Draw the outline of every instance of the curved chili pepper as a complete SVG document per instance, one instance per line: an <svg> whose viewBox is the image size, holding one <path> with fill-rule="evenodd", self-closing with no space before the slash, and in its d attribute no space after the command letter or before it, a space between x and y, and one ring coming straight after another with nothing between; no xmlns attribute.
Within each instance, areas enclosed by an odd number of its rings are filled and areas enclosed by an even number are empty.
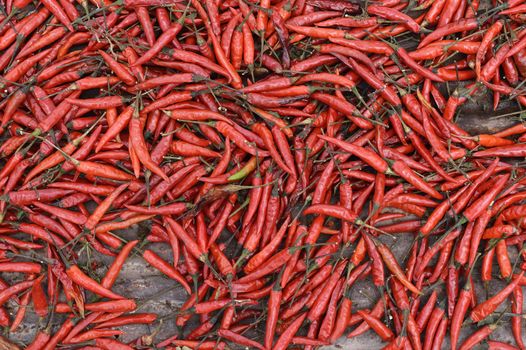
<svg viewBox="0 0 526 350"><path fill-rule="evenodd" d="M20 282L0 291L0 306L2 305L8 300L15 295L29 288L34 284L34 280L30 280L26 281Z"/></svg>
<svg viewBox="0 0 526 350"><path fill-rule="evenodd" d="M447 331L448 319L446 316L443 316L441 321L435 334L435 336L432 347L430 348L433 350L438 350L442 348L442 344L445 337Z"/></svg>
<svg viewBox="0 0 526 350"><path fill-rule="evenodd" d="M416 175L406 164L401 161L396 161L392 162L391 168L395 173L403 178L414 186L418 189L424 192L437 199L441 199L442 195L426 182Z"/></svg>
<svg viewBox="0 0 526 350"><path fill-rule="evenodd" d="M384 173L388 170L388 166L386 161L384 160L374 152L359 146L330 137L319 135L319 138L328 142L333 143L339 147L355 155L360 158L378 171Z"/></svg>
<svg viewBox="0 0 526 350"><path fill-rule="evenodd" d="M524 272L514 279L513 282L497 293L489 299L477 305L471 312L470 317L473 321L478 322L484 319L488 316L512 293L519 283L524 273Z"/></svg>
<svg viewBox="0 0 526 350"><path fill-rule="evenodd" d="M400 282L411 291L414 293L419 294L421 293L406 277L393 254L386 245L378 241L373 239L373 243L374 242L383 260L387 267Z"/></svg>
<svg viewBox="0 0 526 350"><path fill-rule="evenodd" d="M465 340L464 342L459 349L462 350L467 350L472 348L477 344L479 343L491 334L497 327L495 324L490 324L492 325L488 325L484 326L478 330Z"/></svg>
<svg viewBox="0 0 526 350"><path fill-rule="evenodd" d="M75 283L99 295L112 299L124 299L123 297L102 286L98 283L85 274L77 265L71 265L66 271L67 276Z"/></svg>
<svg viewBox="0 0 526 350"><path fill-rule="evenodd" d="M379 16L390 20L403 22L402 23L409 29L413 32L418 33L420 30L420 25L416 22L411 17L392 8L388 7L373 5L367 6L367 12L371 14Z"/></svg>
<svg viewBox="0 0 526 350"><path fill-rule="evenodd" d="M190 295L191 291L190 287L182 275L169 264L155 253L150 250L146 250L143 254L143 258L151 265L169 277L177 281L182 284L185 289Z"/></svg>
<svg viewBox="0 0 526 350"><path fill-rule="evenodd" d="M423 39L418 46L418 48L424 47L430 43L444 36L458 32L462 31L466 31L476 29L479 25L476 19L473 18L469 19L462 19L456 22L449 23L435 30L430 34Z"/></svg>

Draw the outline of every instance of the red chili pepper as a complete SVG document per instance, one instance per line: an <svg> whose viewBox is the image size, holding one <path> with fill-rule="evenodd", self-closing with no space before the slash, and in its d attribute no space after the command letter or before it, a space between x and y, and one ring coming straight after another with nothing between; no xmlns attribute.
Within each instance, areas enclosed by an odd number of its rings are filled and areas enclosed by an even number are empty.
<svg viewBox="0 0 526 350"><path fill-rule="evenodd" d="M491 325L486 325L481 328L474 333L464 341L464 342L459 349L462 350L466 350L471 349L476 345L482 341L492 333L497 327L495 324L489 324Z"/></svg>
<svg viewBox="0 0 526 350"><path fill-rule="evenodd" d="M175 221L169 218L165 218L165 219L174 232L178 237L181 241L185 242L185 246L192 255L197 259L201 261L205 261L206 257L205 253L199 247L195 242L195 241L184 229L184 228Z"/></svg>
<svg viewBox="0 0 526 350"><path fill-rule="evenodd" d="M254 271L272 255L278 247L282 240L287 230L290 219L291 218L287 218L282 224L280 228L269 243L259 252L252 257L246 264L243 270L246 273L250 273Z"/></svg>
<svg viewBox="0 0 526 350"><path fill-rule="evenodd" d="M152 251L147 249L143 254L143 258L151 265L169 277L177 281L182 284L185 289L190 295L191 291L190 287L182 275L169 264Z"/></svg>
<svg viewBox="0 0 526 350"><path fill-rule="evenodd" d="M95 329L93 330L89 330L85 332L70 338L65 342L72 344L86 342L90 340L107 337L118 336L123 334L123 331L116 330L102 329Z"/></svg>
<svg viewBox="0 0 526 350"><path fill-rule="evenodd" d="M255 348L260 349L266 349L262 345L255 341L245 337L241 335L226 329L222 329L217 331L218 335L218 336L235 343L238 344Z"/></svg>
<svg viewBox="0 0 526 350"><path fill-rule="evenodd" d="M104 338L100 337L102 338L96 338L95 341L96 346L97 346L105 350L129 350L133 349L132 347L110 338Z"/></svg>
<svg viewBox="0 0 526 350"><path fill-rule="evenodd" d="M30 274L39 274L41 271L41 265L36 263L24 262L3 262L1 263L0 264L0 271L5 272L16 272Z"/></svg>
<svg viewBox="0 0 526 350"><path fill-rule="evenodd" d="M356 72L361 77L372 87L380 91L382 97L396 107L401 105L401 100L395 92L390 86L385 84L377 77L358 63L353 59L349 57L348 60L343 60L336 54L332 54L340 59L344 63L349 64Z"/></svg>
<svg viewBox="0 0 526 350"><path fill-rule="evenodd" d="M512 328L512 332L514 336L516 343L519 348L524 348L524 344L522 338L522 320L520 316L513 316L511 322ZM511 309L512 313L521 314L523 309L523 295L521 287L516 287L513 291L512 305Z"/></svg>
<svg viewBox="0 0 526 350"><path fill-rule="evenodd" d="M357 216L357 215L345 208L339 206L324 204L316 204L318 205L313 205L304 210L303 213L306 215L313 214L330 216L338 218L342 220L359 224L362 222Z"/></svg>
<svg viewBox="0 0 526 350"><path fill-rule="evenodd" d="M381 337L383 341L387 341L391 340L394 336L392 332L383 322L378 319L373 317L366 313L360 310L359 309L358 313L371 328Z"/></svg>
<svg viewBox="0 0 526 350"><path fill-rule="evenodd" d="M441 321L435 334L435 336L431 349L434 350L438 350L442 348L442 344L446 334L447 330L448 323L448 319L447 316L443 316Z"/></svg>
<svg viewBox="0 0 526 350"><path fill-rule="evenodd" d="M307 319L312 322L319 320L322 313L326 312L326 308L329 306L329 302L334 291L339 284L340 276L343 271L345 267L343 264L339 264L334 268L334 272L329 278L326 282L325 288L320 292L316 299L316 303L311 306L309 311L307 315Z"/></svg>
<svg viewBox="0 0 526 350"><path fill-rule="evenodd" d="M479 0L424 1L411 9L397 0L388 0L368 6L369 18L349 17L360 9L344 0L307 0L268 2L193 0L186 5L170 0L79 1L91 15L78 27L79 10L68 0L47 1L33 12L28 0L8 0L0 26L4 98L0 106L2 117L0 224L0 271L28 274L28 280L13 286L0 282L0 305L12 297L20 305L11 325L6 311L0 307L0 324L16 329L22 323L30 296L39 315L46 315L49 302L57 313L79 314L83 319L68 318L53 338L47 328L39 332L32 346L49 349L84 340L87 347L129 349L136 346L226 348L220 338L253 348L263 348L246 334L251 318L265 322L264 348L284 349L295 344L310 349L335 341L351 325L350 338L373 328L388 342L387 349L439 349L448 330L456 344L467 311L482 322L513 294L511 328L515 338L520 338L519 286L525 277L514 273L509 246L518 245L520 257L526 257L522 246L525 209L522 170L490 157L521 158L525 129L521 124L492 135L467 132L454 122L455 114L470 99L490 89L496 107L504 95L526 105L519 82L525 71L525 31L520 28L524 0L510 0L498 9L499 17L477 18ZM120 333L111 328L134 323L152 324L154 314L135 314L136 303L110 291L127 259L139 246L135 236L125 246L116 231L138 225L149 229L145 236L150 243L167 244L174 261L164 260L150 249L138 250L152 266L181 283L190 292L190 276L196 289L183 304L176 325L189 327L186 340L171 337L157 344L149 335L126 345L110 337ZM373 309L350 314L355 281L369 276L380 291L384 286L384 263L392 275L390 299L383 292ZM75 263L80 248L115 257L100 283L85 274ZM477 281L490 282L494 258L502 277L514 278L499 294L479 304L471 287ZM405 266L382 241L381 234L418 233ZM474 79L481 80L443 96L433 81L458 81ZM29 249L39 252L44 246L48 260L29 262L14 257ZM486 248L479 274L462 278L460 266L473 272L478 253ZM408 32L426 32L417 38L416 49L401 44L400 36ZM484 327L465 343L468 348L490 334L491 325ZM114 300L85 304L85 291ZM424 306L420 293L430 283L434 289ZM42 289L42 266L47 266L47 296ZM201 325L191 328L192 313L198 313ZM252 307L268 297L268 308ZM379 321L387 311L393 324ZM440 289L448 296L437 306ZM110 11L88 11L90 5ZM465 280L465 289L459 293L459 282ZM504 24L511 39L504 41ZM445 56L459 58L451 65ZM305 334L299 333L306 317ZM66 300L57 304L61 292Z"/></svg>
<svg viewBox="0 0 526 350"><path fill-rule="evenodd" d="M388 166L386 161L384 160L374 152L359 146L346 142L333 138L320 135L318 137L323 140L330 142L360 158L365 162L378 171L384 173L388 170Z"/></svg>
<svg viewBox="0 0 526 350"><path fill-rule="evenodd" d="M17 224L14 224L17 229L22 232L30 235L34 237L42 240L52 245L55 245L61 247L65 245L64 241L57 236L52 233L47 231L41 227L37 225L23 223Z"/></svg>
<svg viewBox="0 0 526 350"><path fill-rule="evenodd" d="M130 299L123 299L119 300L116 300L86 304L85 305L86 310L94 312L109 312L116 313L131 312L137 308L135 301ZM55 312L72 312L68 305L64 304L57 304Z"/></svg>
<svg viewBox="0 0 526 350"><path fill-rule="evenodd" d="M281 169L290 174L292 174L292 170L286 165L278 151L275 144L272 136L272 132L262 124L258 123L253 126L253 130L260 136L264 143L272 158Z"/></svg>
<svg viewBox="0 0 526 350"><path fill-rule="evenodd" d="M135 241L131 241L124 246L122 248L118 255L106 273L105 277L101 281L101 285L105 288L111 288L117 278L120 271L128 256L133 248L137 245L138 241L136 239Z"/></svg>
<svg viewBox="0 0 526 350"><path fill-rule="evenodd" d="M274 345L274 349L278 350L282 350L286 349L301 326L307 315L308 314L304 313L294 320L280 336Z"/></svg>
<svg viewBox="0 0 526 350"><path fill-rule="evenodd" d="M484 319L488 316L512 293L519 283L524 273L524 272L514 279L512 283L511 283L492 297L489 299L477 305L471 312L470 317L473 321L478 322Z"/></svg>
<svg viewBox="0 0 526 350"><path fill-rule="evenodd" d="M146 142L144 138L141 121L137 112L132 113L132 118L129 123L130 140L133 145L133 149L140 161L146 168L159 176L165 180L169 180L167 176L161 168L152 160L147 148Z"/></svg>
<svg viewBox="0 0 526 350"><path fill-rule="evenodd" d="M318 334L318 338L324 341L328 340L334 327L336 322L337 310L337 303L343 293L343 289L345 280L344 278L340 278L337 283L332 293L328 304L326 308L325 316L322 321L320 327Z"/></svg>
<svg viewBox="0 0 526 350"><path fill-rule="evenodd" d="M373 241L377 247L378 251L382 257L383 260L387 267L400 282L411 291L414 293L419 294L421 293L407 278L398 263L396 259L392 253L386 245L378 241L373 239Z"/></svg>
<svg viewBox="0 0 526 350"><path fill-rule="evenodd" d="M424 47L430 43L444 36L458 32L462 31L466 31L478 28L478 23L476 19L472 18L473 19L462 19L456 22L449 23L435 30L430 34L425 37L419 44L418 48Z"/></svg>
<svg viewBox="0 0 526 350"><path fill-rule="evenodd" d="M491 43L495 38L501 31L503 27L503 22L499 20L492 24L492 25L486 32L483 37L480 45L476 55L475 66L475 70L478 76L480 76L481 68L481 64Z"/></svg>
<svg viewBox="0 0 526 350"><path fill-rule="evenodd" d="M384 304L384 300L383 296L382 296L375 305L373 309L371 310L369 314L374 317L380 318L383 314L385 306ZM351 338L357 336L366 332L366 331L370 329L370 328L366 322L365 322L362 317L360 321L363 321L357 328L347 335L348 338Z"/></svg>
<svg viewBox="0 0 526 350"><path fill-rule="evenodd" d="M437 199L441 199L442 195L426 182L416 175L406 164L401 161L396 160L392 163L391 167L396 174L403 178L410 183L415 187L420 190L428 194L432 197Z"/></svg>
<svg viewBox="0 0 526 350"><path fill-rule="evenodd" d="M197 340L199 341L186 340L180 339L182 340L174 339L171 343L177 346L180 346L199 347L199 349L205 350L224 349L226 346L226 344L221 342L219 343L216 341L205 341Z"/></svg>
<svg viewBox="0 0 526 350"><path fill-rule="evenodd" d="M31 295L35 312L41 317L45 317L48 312L48 304L45 293L43 289L42 284L43 276L38 277L32 287Z"/></svg>
<svg viewBox="0 0 526 350"><path fill-rule="evenodd" d="M243 277L238 280L239 283L245 283L253 281L258 279L278 269L286 263L291 258L293 254L299 248L295 247L291 247L280 251L263 264L261 265L259 269Z"/></svg>
<svg viewBox="0 0 526 350"><path fill-rule="evenodd" d="M416 33L420 32L420 26L414 19L407 15L392 8L388 7L373 5L367 6L367 12L389 20L396 21L403 23L407 28Z"/></svg>
<svg viewBox="0 0 526 350"><path fill-rule="evenodd" d="M430 349L432 345L435 338L436 333L440 324L445 313L443 308L444 306L442 302L438 306L434 308L428 320L425 335L424 348L425 350Z"/></svg>
<svg viewBox="0 0 526 350"><path fill-rule="evenodd" d="M509 173L498 177L494 187L485 193L481 196L466 209L464 210L463 215L468 221L473 221L481 215L483 211L487 209L490 204L496 197L505 185L509 177Z"/></svg>
<svg viewBox="0 0 526 350"><path fill-rule="evenodd" d="M77 265L71 265L66 271L67 276L75 283L82 287L87 289L99 295L112 299L123 299L123 297L102 286L98 283L85 274Z"/></svg>
<svg viewBox="0 0 526 350"><path fill-rule="evenodd" d="M43 347L48 341L50 337L49 333L43 331L39 331L36 335L32 343L27 346L26 349L35 350L42 349Z"/></svg>
<svg viewBox="0 0 526 350"><path fill-rule="evenodd" d="M26 281L20 282L0 291L0 306L1 306L8 300L15 295L29 288L34 284L34 280L30 280Z"/></svg>
<svg viewBox="0 0 526 350"><path fill-rule="evenodd" d="M50 337L46 344L41 348L44 350L51 350L55 348L67 335L71 330L73 328L74 324L71 318L71 317L67 319L64 322L58 330L54 335Z"/></svg>
<svg viewBox="0 0 526 350"><path fill-rule="evenodd" d="M15 318L13 320L9 329L10 331L14 332L20 325L22 323L25 316L28 305L31 300L31 293L28 292L22 296L18 303L19 305ZM3 325L8 326L10 322L9 317L7 313L3 307L2 310L1 315L2 321L1 319Z"/></svg>

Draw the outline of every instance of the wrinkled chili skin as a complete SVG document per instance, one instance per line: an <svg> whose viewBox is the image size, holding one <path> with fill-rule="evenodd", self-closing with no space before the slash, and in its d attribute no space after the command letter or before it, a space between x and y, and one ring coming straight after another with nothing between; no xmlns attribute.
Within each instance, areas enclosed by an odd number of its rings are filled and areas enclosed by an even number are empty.
<svg viewBox="0 0 526 350"><path fill-rule="evenodd" d="M524 48L518 52L514 55L513 56L513 60L522 78L526 77L526 48Z"/></svg>
<svg viewBox="0 0 526 350"><path fill-rule="evenodd" d="M526 263L525 182L526 130L518 115L526 103L522 80L526 79L525 0L500 1L489 8L478 0L422 0L415 4L393 0L362 4L341 0L224 1L128 0L107 1L5 0L0 20L0 273L0 325L11 331L24 327L33 312L39 317L38 327L24 343L28 349L95 348L105 350L182 347L220 350L236 346L258 349L317 348L366 333L383 341L384 349L440 349L448 336L452 349L523 347L522 310ZM494 117L512 126L493 134L459 122L469 103L490 97ZM146 313L143 305L174 292L182 306ZM132 285L152 285L148 300L120 288L131 283L130 276L141 276ZM367 310L355 297L365 283L380 291L367 296L374 306ZM160 340L164 323L175 314L178 331ZM496 328L511 332L516 343L504 345ZM0 338L6 348L19 348Z"/></svg>

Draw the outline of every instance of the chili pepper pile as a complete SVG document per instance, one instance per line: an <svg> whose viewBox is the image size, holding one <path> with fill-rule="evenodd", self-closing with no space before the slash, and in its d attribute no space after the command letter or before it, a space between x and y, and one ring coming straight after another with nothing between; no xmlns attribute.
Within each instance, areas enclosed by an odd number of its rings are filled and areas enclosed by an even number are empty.
<svg viewBox="0 0 526 350"><path fill-rule="evenodd" d="M451 349L470 349L484 342L490 349L524 349L523 289L526 284L526 173L521 162L526 155L526 127L521 123L495 134L470 135L455 122L463 104L476 96L491 95L496 110L503 99L519 108L526 106L526 2L522 0L495 1L479 8L479 0L382 0L360 5L344 0L45 0L3 0L0 21L1 118L0 143L0 273L0 326L15 332L30 311L41 317L41 327L26 349L219 349L241 347L260 349L314 348L373 331L389 349L441 349L448 339ZM132 257L138 257L186 291L187 298L170 320L137 309L139 301L111 291L123 266ZM154 328L161 322L175 322L179 332L166 340L149 333L126 344L122 325L147 324ZM357 280L370 280L377 288L372 309L354 308L351 294ZM85 263L93 254L111 256L113 261L100 276ZM399 235L411 235L414 239L406 257L393 253ZM509 344L494 336L494 329L510 327L516 342ZM138 225L149 231L128 241L121 231ZM484 295L475 292L474 285L483 282L486 287L500 285ZM169 258L155 251L162 244L171 250ZM476 331L461 336L463 325Z"/></svg>

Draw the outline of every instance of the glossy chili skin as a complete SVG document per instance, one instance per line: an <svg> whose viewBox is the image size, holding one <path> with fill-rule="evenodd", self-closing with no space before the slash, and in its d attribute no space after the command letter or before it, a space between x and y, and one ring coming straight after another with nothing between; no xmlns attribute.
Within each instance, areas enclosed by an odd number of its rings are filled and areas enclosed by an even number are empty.
<svg viewBox="0 0 526 350"><path fill-rule="evenodd" d="M372 330L391 349L440 349L449 333L452 348L468 349L485 340L490 348L503 347L492 333L495 328L509 329L521 347L521 313L524 260L524 171L519 160L526 155L526 128L520 123L495 134L476 132L458 120L469 102L491 92L495 117L500 118L502 104L526 105L520 81L525 77L526 39L522 0L494 4L491 15L479 1L451 0L423 1L417 4L386 0L361 6L343 0L221 1L122 0L110 1L7 0L0 18L0 62L2 97L0 104L0 269L9 283L0 280L0 325L15 330L26 322L26 315L34 310L42 322L28 348L94 347L108 349L197 347L211 349L236 345L258 349L315 348ZM186 291L175 321L184 331L160 340L156 331L167 317L138 311L144 302L119 288L132 271L149 274L146 281L161 279L152 286L152 300L160 284ZM370 311L354 298L363 280L378 288ZM127 326L146 323L153 331L125 344ZM400 235L414 236L405 258ZM473 291L479 281L490 289L485 298ZM461 332L466 322L477 323L477 329L464 337ZM3 304L16 305L16 314L11 321ZM499 309L514 313L499 318ZM443 90L444 81L457 87ZM518 117L514 110L506 120Z"/></svg>

